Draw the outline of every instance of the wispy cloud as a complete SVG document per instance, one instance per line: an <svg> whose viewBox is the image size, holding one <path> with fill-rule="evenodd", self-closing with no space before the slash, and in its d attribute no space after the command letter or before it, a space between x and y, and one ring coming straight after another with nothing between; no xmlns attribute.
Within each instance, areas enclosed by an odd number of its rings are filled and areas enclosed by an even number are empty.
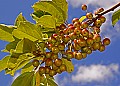
<svg viewBox="0 0 120 86"><path fill-rule="evenodd" d="M65 86L69 84L71 85L69 86L78 85L76 86L82 85L82 86L88 83L94 83L105 84L109 84L106 82L109 82L114 79L118 76L120 72L119 69L119 65L117 64L109 64L109 65L95 64L97 65L93 64L88 66L87 65L83 65L76 67L77 69L77 71L73 74L66 75L64 78L60 79L60 82L59 79L59 75L58 78L58 84L61 86Z"/></svg>
<svg viewBox="0 0 120 86"><path fill-rule="evenodd" d="M97 65L83 66L78 67L78 71L73 75L72 76L72 80L73 82L82 83L95 82L95 81L98 82L103 82L107 81L115 76L113 75L119 72L119 65L117 64L103 65L99 64Z"/></svg>
<svg viewBox="0 0 120 86"><path fill-rule="evenodd" d="M107 1L103 0L99 0L99 3L98 0L67 0L72 6L76 8L81 6L81 4L85 4L89 5L98 6L102 7L107 8L119 2L120 2L119 0L111 0Z"/></svg>

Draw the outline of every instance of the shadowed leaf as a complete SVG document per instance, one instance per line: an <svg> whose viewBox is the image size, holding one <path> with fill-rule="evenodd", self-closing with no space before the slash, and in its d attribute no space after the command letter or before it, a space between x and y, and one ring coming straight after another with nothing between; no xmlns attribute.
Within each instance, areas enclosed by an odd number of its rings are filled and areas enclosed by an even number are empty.
<svg viewBox="0 0 120 86"><path fill-rule="evenodd" d="M19 26L20 22L25 21L27 20L22 16L22 13L20 13L17 17L15 21L15 25L14 23L15 26Z"/></svg>
<svg viewBox="0 0 120 86"><path fill-rule="evenodd" d="M113 13L112 18L112 25L114 26L120 19L120 9L118 10L117 11Z"/></svg>
<svg viewBox="0 0 120 86"><path fill-rule="evenodd" d="M70 61L66 59L62 58L63 64L65 64L67 68L67 72L70 73L74 70L74 66L71 61Z"/></svg>
<svg viewBox="0 0 120 86"><path fill-rule="evenodd" d="M4 40L10 42L14 41L14 38L12 34L13 30L16 29L16 28L12 26L8 26L1 24L0 25L0 40Z"/></svg>
<svg viewBox="0 0 120 86"><path fill-rule="evenodd" d="M37 28L37 26L29 22L21 22L18 28L13 31L13 35L19 39L27 38L28 39L32 41L38 41L36 40L42 41L42 35L41 31Z"/></svg>
<svg viewBox="0 0 120 86"><path fill-rule="evenodd" d="M33 82L34 78L33 80L34 76L34 72L27 72L25 73L24 73L17 77L14 81L11 86L33 86Z"/></svg>
<svg viewBox="0 0 120 86"><path fill-rule="evenodd" d="M1 60L0 61L0 72L8 67L7 66L7 65L10 58L10 56L6 56Z"/></svg>

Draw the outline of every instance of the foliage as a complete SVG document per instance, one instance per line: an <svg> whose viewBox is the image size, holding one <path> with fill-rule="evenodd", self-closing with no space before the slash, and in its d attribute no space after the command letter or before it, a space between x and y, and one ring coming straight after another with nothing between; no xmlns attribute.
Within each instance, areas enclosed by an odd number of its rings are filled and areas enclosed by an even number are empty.
<svg viewBox="0 0 120 86"><path fill-rule="evenodd" d="M31 15L34 21L35 19L36 23L34 24L26 20L24 16L23 16L21 12L17 17L15 22L13 26L9 26L1 24L0 25L0 40L3 40L9 42L3 51L8 53L10 54L6 56L1 60L0 61L0 72L5 69L5 73L14 76L14 75L16 71L21 69L21 75L15 79L11 86L57 86L57 85L54 81L54 77L52 77L58 73L59 74L60 74L65 71L69 73L70 73L74 70L74 66L72 63L71 59L74 58L78 60L80 60L86 58L87 54L91 54L88 52L89 48L86 52L87 47L88 49L88 43L86 48L86 46L79 47L80 43L84 41L81 41L76 38L80 38L80 37L86 40L88 39L88 36L84 37L83 34L76 31L69 29L66 34L65 30L70 27L69 26L66 22L68 17L68 3L64 0L55 0L49 1L45 0L43 1L39 1L35 3L32 7L33 7L34 11ZM114 12L112 18L112 25L115 25L118 20L120 20L120 10ZM84 26L82 26L82 22L83 23L87 20L87 16L83 16L76 20L72 20L73 24L72 25L77 28L77 27L74 22L78 22L78 20L81 25L80 27L84 30ZM97 50L102 51L100 52L104 51L104 46L108 45L110 42L109 38L102 41L104 42L103 43L102 48L96 49ZM87 28L93 31L94 32L94 28L90 29L91 27L91 23ZM71 31L75 31L77 35L73 36ZM40 65L44 63L46 63L45 64L44 68ZM89 47L95 51L95 49L89 45ZM32 63L37 59L38 63ZM94 44L97 44L95 38L94 40ZM92 24L95 25L95 21L93 21ZM35 67L33 64L37 65ZM68 33L69 37L67 38ZM98 29L95 33L97 33ZM98 38L97 41L99 40Z"/></svg>
<svg viewBox="0 0 120 86"><path fill-rule="evenodd" d="M113 13L112 18L112 25L114 26L120 19L120 9L118 10L117 11Z"/></svg>

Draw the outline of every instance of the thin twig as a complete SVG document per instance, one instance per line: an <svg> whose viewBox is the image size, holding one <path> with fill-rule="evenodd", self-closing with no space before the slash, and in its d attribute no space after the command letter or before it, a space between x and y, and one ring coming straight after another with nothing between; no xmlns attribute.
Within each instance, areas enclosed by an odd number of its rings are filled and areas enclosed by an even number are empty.
<svg viewBox="0 0 120 86"><path fill-rule="evenodd" d="M98 14L91 20L87 20L86 22L90 25L91 24L100 17L105 14L109 13L110 11L114 11L116 8L120 6L120 3L119 3L115 5L109 9L102 12Z"/></svg>

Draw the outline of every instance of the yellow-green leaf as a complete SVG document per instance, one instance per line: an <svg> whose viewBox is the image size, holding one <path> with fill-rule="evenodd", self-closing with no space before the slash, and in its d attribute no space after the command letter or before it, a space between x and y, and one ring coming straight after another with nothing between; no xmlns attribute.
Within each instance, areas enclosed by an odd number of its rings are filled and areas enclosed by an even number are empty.
<svg viewBox="0 0 120 86"><path fill-rule="evenodd" d="M34 76L34 72L27 72L25 73L24 73L17 77L14 81L11 86L33 86L33 82L34 78L33 80Z"/></svg>
<svg viewBox="0 0 120 86"><path fill-rule="evenodd" d="M47 81L49 86L59 86L54 82L56 81L51 80L53 79L48 78Z"/></svg>
<svg viewBox="0 0 120 86"><path fill-rule="evenodd" d="M26 38L32 41L38 41L36 40L42 41L42 31L41 33L40 29L38 29L36 25L29 22L20 22L20 24L17 29L14 30L13 33L14 36L20 39Z"/></svg>
<svg viewBox="0 0 120 86"><path fill-rule="evenodd" d="M32 72L34 68L34 65L33 67L32 62L28 63L22 68L21 73L30 72Z"/></svg>
<svg viewBox="0 0 120 86"><path fill-rule="evenodd" d="M21 12L17 17L15 21L15 25L14 23L15 26L19 26L20 22L25 21L26 21L25 17L21 15L23 14Z"/></svg>
<svg viewBox="0 0 120 86"><path fill-rule="evenodd" d="M37 21L39 25L43 25L43 27L54 28L56 27L55 24L56 23L54 17L50 15L43 15L45 16L40 17L38 21Z"/></svg>
<svg viewBox="0 0 120 86"><path fill-rule="evenodd" d="M16 62L16 63L13 64L15 65L11 64L13 68L10 70L6 70L6 74L9 74L13 76L15 74L16 70L18 70L23 67L28 63L30 62L30 60L34 57L30 57L26 54L21 54L23 55L20 55ZM9 64L9 63L8 62L8 64Z"/></svg>
<svg viewBox="0 0 120 86"><path fill-rule="evenodd" d="M34 10L36 11L40 10L44 12L44 11L49 13L56 19L56 23L64 23L64 22L66 19L65 15L66 17L66 15L63 10L59 7L58 8L57 4L52 1L50 2L51 1L47 2L49 1L46 1L42 2L38 2L33 5Z"/></svg>
<svg viewBox="0 0 120 86"><path fill-rule="evenodd" d="M81 22L86 19L86 16L82 16L79 20Z"/></svg>
<svg viewBox="0 0 120 86"><path fill-rule="evenodd" d="M8 60L7 68L12 69L14 69L16 65L15 63L17 62L17 58L15 57L10 57L9 62Z"/></svg>
<svg viewBox="0 0 120 86"><path fill-rule="evenodd" d="M7 66L7 65L10 58L10 56L6 56L1 60L0 61L0 72L8 67Z"/></svg>
<svg viewBox="0 0 120 86"><path fill-rule="evenodd" d="M113 13L112 18L112 25L114 26L120 19L120 9L118 10L117 11Z"/></svg>
<svg viewBox="0 0 120 86"><path fill-rule="evenodd" d="M68 60L64 58L62 58L63 64L65 64L67 68L67 72L70 73L74 70L74 66L71 61Z"/></svg>
<svg viewBox="0 0 120 86"><path fill-rule="evenodd" d="M4 40L10 42L14 41L14 36L13 38L12 32L15 28L15 27L3 25L4 24L0 24L0 40Z"/></svg>
<svg viewBox="0 0 120 86"><path fill-rule="evenodd" d="M57 7L61 8L63 10L65 19L67 19L68 15L68 4L66 0L52 0L54 4L55 3L57 6Z"/></svg>
<svg viewBox="0 0 120 86"><path fill-rule="evenodd" d="M40 10L36 10L38 11L34 11L31 15L33 18L33 19L37 20L37 18L39 18L44 15L52 15L47 12L42 11Z"/></svg>
<svg viewBox="0 0 120 86"><path fill-rule="evenodd" d="M16 46L16 50L15 48L16 51L14 52L19 53L29 53L37 49L36 48L36 47L34 42L28 39L25 38L21 40L21 42L20 40Z"/></svg>
<svg viewBox="0 0 120 86"><path fill-rule="evenodd" d="M50 74L46 74L45 77L42 77L41 75L40 86L59 86L55 83L54 79L55 78L48 75Z"/></svg>
<svg viewBox="0 0 120 86"><path fill-rule="evenodd" d="M10 52L11 49L15 49L17 44L20 40L16 38L15 37L15 41L11 42L8 44L7 44L5 49L1 51L4 52Z"/></svg>
<svg viewBox="0 0 120 86"><path fill-rule="evenodd" d="M36 86L40 86L40 81L41 77L39 71L37 71L36 74Z"/></svg>

